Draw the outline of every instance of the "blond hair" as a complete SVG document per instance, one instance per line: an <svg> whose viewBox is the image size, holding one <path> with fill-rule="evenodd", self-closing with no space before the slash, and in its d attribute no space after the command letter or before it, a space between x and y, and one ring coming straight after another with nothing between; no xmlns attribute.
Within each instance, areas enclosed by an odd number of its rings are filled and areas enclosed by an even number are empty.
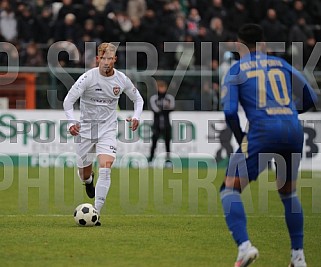
<svg viewBox="0 0 321 267"><path fill-rule="evenodd" d="M105 43L101 43L98 47L98 56L100 56L104 54L106 52L111 52L115 54L116 54L116 46L111 43L109 43L103 42Z"/></svg>

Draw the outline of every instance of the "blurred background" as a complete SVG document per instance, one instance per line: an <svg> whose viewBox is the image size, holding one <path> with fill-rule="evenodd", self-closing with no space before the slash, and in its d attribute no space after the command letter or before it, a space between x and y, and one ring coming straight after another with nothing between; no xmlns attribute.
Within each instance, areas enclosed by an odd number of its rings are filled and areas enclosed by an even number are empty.
<svg viewBox="0 0 321 267"><path fill-rule="evenodd" d="M85 0L72 0L52 1L44 0L18 1L0 0L0 84L0 107L14 109L62 109L62 101L75 80L87 69L96 66L95 58L96 48L101 42L114 42L119 44L117 68L126 72L140 90L145 100L144 110L149 110L149 97L157 91L150 77L166 80L169 84L169 92L173 94L177 100L176 111L219 111L221 107L219 97L219 82L223 73L237 57L237 53L233 52L233 43L236 39L236 33L241 25L248 22L261 24L264 29L266 42L282 42L283 46L278 44L269 46L270 52L286 59L306 75L320 97L321 69L321 48L318 44L321 37L321 2L312 0ZM152 70L148 66L150 58L141 50L134 46L130 46L128 42L145 42L153 47L153 52L157 51L157 57L152 57ZM124 95L118 104L121 110L132 109L131 103ZM164 42L189 42L192 46L172 43L167 51Z"/></svg>

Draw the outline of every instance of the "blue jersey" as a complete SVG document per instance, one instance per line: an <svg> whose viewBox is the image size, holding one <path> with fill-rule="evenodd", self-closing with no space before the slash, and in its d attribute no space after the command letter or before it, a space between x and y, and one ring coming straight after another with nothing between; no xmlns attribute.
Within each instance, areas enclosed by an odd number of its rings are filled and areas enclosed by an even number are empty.
<svg viewBox="0 0 321 267"><path fill-rule="evenodd" d="M238 102L242 105L249 123L249 134L252 138L261 137L271 140L270 138L279 139L280 142L287 142L296 137L296 133L300 135L302 131L298 118L298 114L307 110L311 107L316 99L316 95L312 88L301 74L284 60L281 58L272 56L259 52L253 52L246 55L233 65L223 80L221 93L222 101L227 122L231 128L238 142L240 143L244 135L240 127L237 113L238 109Z"/></svg>
<svg viewBox="0 0 321 267"><path fill-rule="evenodd" d="M259 52L255 52L246 55L239 61L232 66L223 81L222 92L222 99L226 121L233 132L239 144L243 143L230 159L226 176L246 177L250 180L255 180L271 158L275 158L278 165L282 165L277 159L277 155L281 156L285 163L285 168L279 168L278 177L288 180L296 179L302 151L303 139L303 132L301 124L298 118L298 114L307 110L312 107L317 98L312 88L301 74L281 58L270 56ZM242 106L249 122L247 135L242 131L237 113L239 102Z"/></svg>

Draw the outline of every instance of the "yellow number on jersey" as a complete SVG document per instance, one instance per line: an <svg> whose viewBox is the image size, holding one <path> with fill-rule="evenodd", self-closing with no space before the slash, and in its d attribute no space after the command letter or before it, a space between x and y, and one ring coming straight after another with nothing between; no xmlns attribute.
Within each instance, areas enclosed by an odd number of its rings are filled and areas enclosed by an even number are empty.
<svg viewBox="0 0 321 267"><path fill-rule="evenodd" d="M268 83L269 82L272 89L272 92L275 99L281 106L285 106L289 104L290 103L290 99L288 94L288 90L284 73L279 69L272 69L267 72ZM265 87L266 80L266 76L264 70L253 70L255 71L251 71L247 72L247 77L250 78L257 78L258 82L259 102L259 107L262 108L266 107L266 85ZM282 88L279 88L277 81L281 82L280 83L280 87ZM283 97L281 97L280 93L282 90Z"/></svg>

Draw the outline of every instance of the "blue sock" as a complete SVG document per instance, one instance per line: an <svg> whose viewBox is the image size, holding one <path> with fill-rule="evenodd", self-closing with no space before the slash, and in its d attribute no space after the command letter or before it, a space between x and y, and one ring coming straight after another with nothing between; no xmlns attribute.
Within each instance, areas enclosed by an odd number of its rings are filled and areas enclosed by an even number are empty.
<svg viewBox="0 0 321 267"><path fill-rule="evenodd" d="M292 192L294 193L283 195L285 194L280 194L281 199L283 203L285 211L285 218L290 237L291 241L291 248L296 250L299 249L303 249L303 213L301 205L297 196L296 192Z"/></svg>
<svg viewBox="0 0 321 267"><path fill-rule="evenodd" d="M221 195L221 200L227 225L234 239L238 246L245 241L249 240L247 231L246 226L247 222L244 207L242 202L241 197L239 192L230 188L222 188L220 195Z"/></svg>

